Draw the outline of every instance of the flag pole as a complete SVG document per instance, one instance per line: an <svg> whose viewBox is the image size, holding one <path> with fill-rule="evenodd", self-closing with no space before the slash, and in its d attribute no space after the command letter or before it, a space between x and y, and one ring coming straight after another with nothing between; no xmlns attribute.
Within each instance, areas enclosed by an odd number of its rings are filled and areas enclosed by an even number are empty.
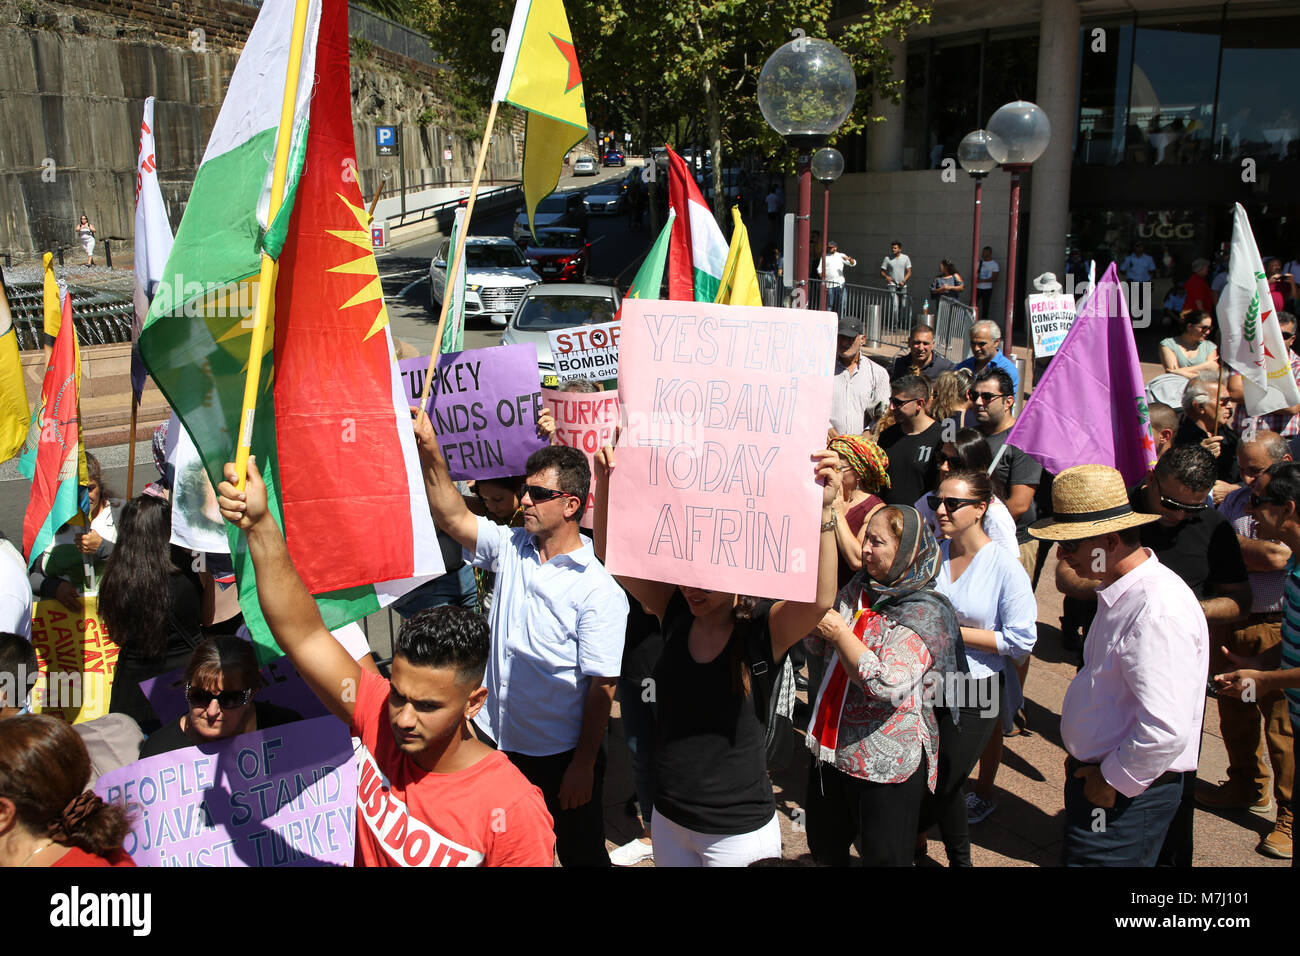
<svg viewBox="0 0 1300 956"><path fill-rule="evenodd" d="M422 391L418 404L421 414L425 414L435 367L440 353L447 316L452 298L450 287L462 260L470 223L475 204L481 176L485 165L499 103L494 99L491 104L484 133L480 145L464 218L447 272L447 283L443 294L438 324Z"/></svg>
<svg viewBox="0 0 1300 956"><path fill-rule="evenodd" d="M273 294L277 262L263 250L258 285L258 299L250 341L248 368L239 423L239 439L236 451L237 488L241 490L245 487L261 368L267 322L273 308ZM306 30L309 0L297 0L295 10L279 127L277 136L267 220L269 226L278 214L283 198L301 61Z"/></svg>
<svg viewBox="0 0 1300 956"><path fill-rule="evenodd" d="M126 496L128 500L133 497L134 458L135 452L139 402L133 392L131 402L130 432L128 446L128 464Z"/></svg>

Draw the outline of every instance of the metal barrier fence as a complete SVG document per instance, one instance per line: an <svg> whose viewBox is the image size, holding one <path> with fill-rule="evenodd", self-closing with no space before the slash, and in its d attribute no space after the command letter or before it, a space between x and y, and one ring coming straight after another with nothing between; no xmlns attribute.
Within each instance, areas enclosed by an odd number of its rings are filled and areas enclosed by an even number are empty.
<svg viewBox="0 0 1300 956"><path fill-rule="evenodd" d="M935 351L956 364L970 357L969 335L971 327L976 319L975 308L950 297L940 297L938 305L938 309L935 321Z"/></svg>

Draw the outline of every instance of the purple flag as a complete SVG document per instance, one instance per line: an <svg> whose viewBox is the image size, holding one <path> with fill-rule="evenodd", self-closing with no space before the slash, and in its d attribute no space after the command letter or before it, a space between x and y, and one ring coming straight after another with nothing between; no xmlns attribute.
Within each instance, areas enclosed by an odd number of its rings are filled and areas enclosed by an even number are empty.
<svg viewBox="0 0 1300 956"><path fill-rule="evenodd" d="M525 475L525 463L531 453L549 444L537 435L536 422L543 405L535 344L523 343L441 354L438 359L428 405L430 418L453 480L504 477ZM429 360L423 357L403 360L398 363L409 402L414 405L421 395Z"/></svg>
<svg viewBox="0 0 1300 956"><path fill-rule="evenodd" d="M1102 464L1118 469L1129 486L1138 484L1154 464L1156 456L1140 367L1127 305L1113 262L1078 310L1075 321L1005 441L1037 460L1051 474L1080 464Z"/></svg>

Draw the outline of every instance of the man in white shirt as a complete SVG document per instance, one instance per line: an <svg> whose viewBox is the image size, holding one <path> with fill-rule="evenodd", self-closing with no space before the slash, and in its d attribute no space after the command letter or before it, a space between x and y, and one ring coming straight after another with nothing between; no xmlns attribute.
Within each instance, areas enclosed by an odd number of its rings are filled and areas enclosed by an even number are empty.
<svg viewBox="0 0 1300 956"><path fill-rule="evenodd" d="M1133 511L1120 473L1102 465L1081 465L1061 471L1052 485L1055 516L1031 525L1031 535L1058 544L1058 557L1074 571L1100 580L1097 615L1089 629L1082 668L1066 692L1061 715L1061 739L1067 751L1065 795L1066 823L1062 858L1066 866L1153 866L1181 802L1184 772L1197 770L1209 653L1207 620L1193 591L1140 543L1139 527L1159 518Z"/></svg>
<svg viewBox="0 0 1300 956"><path fill-rule="evenodd" d="M989 317L992 292L1000 271L999 264L994 260L992 247L986 245L981 252L976 289L977 311L978 316L984 318Z"/></svg>
<svg viewBox="0 0 1300 956"><path fill-rule="evenodd" d="M1123 261L1119 267L1124 279L1128 281L1145 282L1150 281L1155 271L1155 263L1152 257L1144 251L1144 243L1138 242L1133 245L1133 250Z"/></svg>
<svg viewBox="0 0 1300 956"><path fill-rule="evenodd" d="M846 266L857 266L857 260L846 254L839 252L837 242L830 239L827 244L828 251L826 257L818 266L818 274L823 277L827 292L827 309L839 315L843 308L845 285L844 271Z"/></svg>
<svg viewBox="0 0 1300 956"><path fill-rule="evenodd" d="M836 434L861 435L880 417L890 397L890 383L886 370L870 359L861 356L863 337L861 323L852 317L841 317L838 328L836 366L833 382L830 427Z"/></svg>
<svg viewBox="0 0 1300 956"><path fill-rule="evenodd" d="M912 265L909 257L902 252L902 243L896 240L891 245L891 254L882 260L880 274L895 296L893 321L897 323L905 319L911 320L907 313L907 286L912 274Z"/></svg>
<svg viewBox="0 0 1300 956"><path fill-rule="evenodd" d="M527 463L523 499L524 528L507 528L471 514L450 475L427 416L418 415L415 429L433 520L470 552L475 566L497 572L490 617L492 649L484 682L489 696L473 722L541 790L555 823L557 853L563 866L611 866L605 847L602 794L605 759L602 745L620 669L628 606L623 590L604 569L578 528L588 495L591 475L584 455L578 450L551 445L533 454Z"/></svg>

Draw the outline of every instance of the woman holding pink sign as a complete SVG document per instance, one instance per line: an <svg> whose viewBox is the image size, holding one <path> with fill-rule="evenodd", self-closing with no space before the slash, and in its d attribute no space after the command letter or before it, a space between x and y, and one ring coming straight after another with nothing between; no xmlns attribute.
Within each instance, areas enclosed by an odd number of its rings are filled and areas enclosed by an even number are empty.
<svg viewBox="0 0 1300 956"><path fill-rule="evenodd" d="M840 492L840 462L834 451L820 451L813 456L815 477L823 484L816 601L762 601L730 593L620 576L618 582L662 623L663 649L647 685L654 718L653 741L654 799L651 832L655 866L744 866L758 860L781 857L781 835L766 757L766 712L760 712L758 681L771 682L787 652L814 627L830 607L834 596L838 555L835 534L838 517L833 505ZM615 467L613 447L605 446L595 455L595 548L598 558L605 555L610 471Z"/></svg>

